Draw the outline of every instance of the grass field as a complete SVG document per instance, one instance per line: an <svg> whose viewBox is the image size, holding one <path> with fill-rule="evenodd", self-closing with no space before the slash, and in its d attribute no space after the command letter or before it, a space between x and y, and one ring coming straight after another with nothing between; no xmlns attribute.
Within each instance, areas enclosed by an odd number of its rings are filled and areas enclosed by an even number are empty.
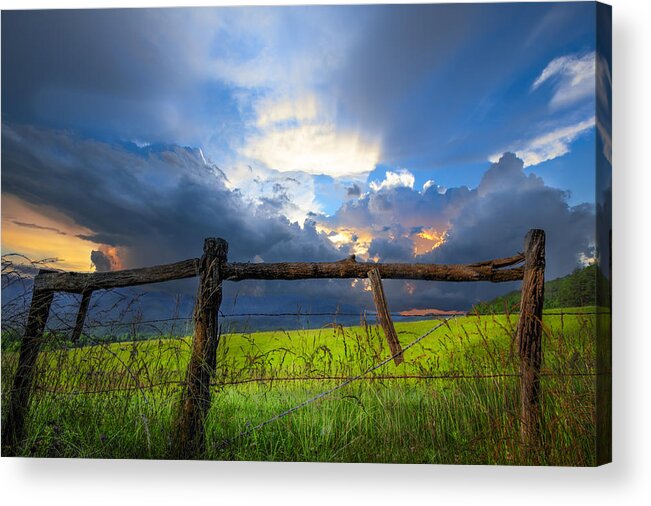
<svg viewBox="0 0 651 506"><path fill-rule="evenodd" d="M595 308L565 308L566 312L586 314L563 315L554 309L544 316L543 417L542 447L534 449L521 447L518 437L517 359L513 344L517 315L477 315L453 319L405 353L405 362L398 366L391 362L332 394L223 448L222 442L382 361L390 354L383 335L375 326L345 327L223 335L220 341L212 407L207 423L207 459L357 462L595 465ZM74 348L53 346L40 355L36 389L27 424L28 439L22 453L31 456L110 458L166 458L171 446L171 426L190 352L190 339L166 337L151 340L102 344ZM429 320L395 324L403 347L438 323ZM4 351L2 358L2 393L4 406L15 367L16 353Z"/></svg>

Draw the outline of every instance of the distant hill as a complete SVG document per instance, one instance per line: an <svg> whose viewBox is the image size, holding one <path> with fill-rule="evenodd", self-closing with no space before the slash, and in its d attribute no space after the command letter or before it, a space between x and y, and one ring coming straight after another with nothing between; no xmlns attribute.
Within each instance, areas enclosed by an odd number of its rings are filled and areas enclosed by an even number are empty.
<svg viewBox="0 0 651 506"><path fill-rule="evenodd" d="M599 270L596 265L591 265L584 268L578 268L567 276L545 282L544 309L553 309L567 307L574 307L604 305L604 300L610 300L610 290L608 281ZM517 290L496 298L487 302L480 302L474 306L471 312L488 313L498 313L519 311L521 291ZM602 301L597 302L597 282L602 288Z"/></svg>

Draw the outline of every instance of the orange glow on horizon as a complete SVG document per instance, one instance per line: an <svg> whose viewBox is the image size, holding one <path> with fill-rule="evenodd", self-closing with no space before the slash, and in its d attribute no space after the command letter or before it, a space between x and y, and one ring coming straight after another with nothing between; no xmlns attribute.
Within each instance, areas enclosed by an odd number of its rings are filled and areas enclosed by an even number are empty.
<svg viewBox="0 0 651 506"><path fill-rule="evenodd" d="M92 231L77 224L65 215L50 207L32 205L13 195L2 194L2 254L11 253L20 253L33 260L40 260L48 258L54 258L58 261L52 264L61 269L73 271L92 271L90 256L92 249L110 253L112 258L119 258L116 248L98 244L81 238L79 235L91 235Z"/></svg>

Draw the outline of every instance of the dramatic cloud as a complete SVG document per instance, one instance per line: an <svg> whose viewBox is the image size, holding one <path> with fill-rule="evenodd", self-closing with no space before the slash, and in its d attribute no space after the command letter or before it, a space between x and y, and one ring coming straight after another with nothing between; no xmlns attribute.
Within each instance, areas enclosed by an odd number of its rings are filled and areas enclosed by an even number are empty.
<svg viewBox="0 0 651 506"><path fill-rule="evenodd" d="M252 260L257 254L266 260L335 259L340 255L329 241L308 224L304 227L289 222L279 211L288 198L282 185L278 184L274 189L276 198L255 205L246 201L238 190L227 188L224 174L214 166L206 164L199 150L174 146L152 146L118 145L77 138L66 133L35 128L3 125L2 132L3 191L38 206L52 206L89 231L83 238L96 244L119 248L120 262L126 267L142 266L198 256L204 236L221 236L231 242L231 255L233 259Z"/></svg>
<svg viewBox="0 0 651 506"><path fill-rule="evenodd" d="M243 200L252 206L268 212L285 216L292 222L297 222L302 224L311 213L320 211L320 205L316 199L316 185L312 175L301 172L281 172L257 165L255 166L238 164L224 169L225 183L228 189L239 192Z"/></svg>
<svg viewBox="0 0 651 506"><path fill-rule="evenodd" d="M377 145L367 141L354 132L339 131L332 123L319 124L303 123L298 126L276 127L266 130L259 136L251 138L241 153L245 156L263 163L269 168L280 171L299 171L316 175L323 174L337 177L364 176L373 170L379 161L379 149Z"/></svg>
<svg viewBox="0 0 651 506"><path fill-rule="evenodd" d="M363 178L374 169L379 160L380 152L379 145L353 130L339 127L332 118L331 108L325 108L314 95L304 95L294 99L284 98L277 101L268 98L257 103L257 131L250 134L240 152L245 157L263 164L268 168L282 172L302 172L315 175L323 174L334 177L344 177L357 176Z"/></svg>
<svg viewBox="0 0 651 506"><path fill-rule="evenodd" d="M432 170L468 161L478 162L497 150L515 149L513 135L524 131L531 140L540 134L539 125L555 112L540 107L535 96L548 86L562 88L578 82L572 89L584 89L579 55L570 55L551 69L549 54L568 55L568 49L594 40L593 25L581 22L595 9L591 4L479 5L454 5L286 7L38 11L10 12L3 16L3 121L67 129L92 138L133 141L139 145L160 142L201 147L205 155L221 167L248 166L270 170L357 177L361 181L378 164ZM549 68L534 94L521 75L531 75L531 70ZM576 123L586 117L554 121L554 129ZM505 89L508 93L508 107L504 107Z"/></svg>
<svg viewBox="0 0 651 506"><path fill-rule="evenodd" d="M3 117L22 122L41 122L91 133L144 141L185 142L197 143L207 138L209 122L228 120L235 125L238 119L229 109L223 108L217 113L208 104L205 88L198 90L197 84L210 81L204 62L210 51L212 31L221 25L220 15L215 11L200 9L91 9L87 10L55 10L13 11L2 18L2 49L3 75L12 77L3 81Z"/></svg>
<svg viewBox="0 0 651 506"><path fill-rule="evenodd" d="M371 230L371 239L365 238L368 257L381 261L410 261L448 263L468 263L491 258L506 256L522 250L524 234L531 228L543 228L547 234L547 275L551 278L566 274L579 265L580 259L592 256L594 241L594 207L586 204L572 207L567 204L568 195L563 191L546 185L539 176L524 173L524 162L513 154L507 153L489 167L476 189L451 188L441 192L432 187L420 192L407 186L381 187L357 200L345 203L334 216L323 219L322 223L336 230ZM359 245L360 239L353 234L348 234L349 241L340 240L338 245L353 248ZM465 291L456 287L455 290L457 301Z"/></svg>
<svg viewBox="0 0 651 506"><path fill-rule="evenodd" d="M527 175L523 170L523 162L512 154L506 154L488 169L476 191L476 196L466 202L463 208L451 219L446 242L429 255L433 260L443 262L470 262L479 260L478 256L489 258L506 256L522 250L524 236L530 228L541 228L547 232L547 266L546 275L551 279L568 273L579 265L579 259L582 254L590 256L594 238L594 206L585 204L571 207L567 204L567 194L561 190L545 185L542 179L532 174Z"/></svg>
<svg viewBox="0 0 651 506"><path fill-rule="evenodd" d="M399 252L410 254L402 257L403 261L425 253L439 246L444 239L451 218L473 194L467 187L453 188L441 192L438 186L431 184L421 191L414 189L414 175L405 169L398 172L388 171L385 179L381 182L372 182L369 192L363 194L357 199L346 201L332 216L316 216L317 227L330 233L328 238L340 248L349 248L350 252L365 258L386 260L382 253L391 250L390 258L397 258L396 243L400 244Z"/></svg>
<svg viewBox="0 0 651 506"><path fill-rule="evenodd" d="M556 277L574 269L582 255L591 256L590 244L594 244L594 211L591 205L568 207L565 192L545 185L541 178L524 172L522 160L508 153L488 169L477 189L462 187L443 190L433 185L422 191L414 190L413 178L407 170L389 176L381 183L357 199L347 200L332 217L315 214L302 225L292 223L277 211L287 198L283 184L275 186L277 198L255 204L244 199L238 190L227 188L224 173L205 161L198 150L169 146L111 145L42 129L3 125L3 191L38 206L53 206L90 232L83 238L96 244L90 259L98 270L149 265L198 256L204 236L222 236L230 242L229 258L241 261L333 261L353 252L376 261L427 261L460 263L513 254L522 249L523 236L530 227L545 228L548 238L548 277ZM330 307L371 303L362 286L351 287L349 282L331 282L316 285L309 282L283 283L257 283L238 285L235 295L268 296L282 292L286 299ZM479 297L496 294L505 287L465 285L461 287L396 282L387 286L402 293L399 309L418 306L467 307Z"/></svg>
<svg viewBox="0 0 651 506"><path fill-rule="evenodd" d="M403 262L412 260L414 256L414 247L412 241L407 237L398 237L392 240L385 238L379 238L373 239L369 246L368 252L370 257L383 262Z"/></svg>
<svg viewBox="0 0 651 506"><path fill-rule="evenodd" d="M230 259L245 261L337 260L352 252L368 260L471 261L520 249L523 234L534 225L549 230L549 275L566 272L580 258L589 258L591 205L569 207L567 194L523 169L556 158L550 180L577 194L595 172L573 143L588 151L587 134L597 125L597 149L611 160L610 120L594 111L609 108L610 69L600 64L595 99L595 28L593 3L537 4L369 6L263 7L188 9L21 11L2 13L2 138L3 248L33 256L65 256L63 268L79 270L134 267L198 256L204 236L222 236L230 242ZM334 281L237 284L241 299L268 295L261 304L299 304L314 296L318 304L370 304L363 284ZM394 282L386 285L401 294L400 305L467 306L477 294L459 286ZM496 152L491 168L483 161Z"/></svg>
<svg viewBox="0 0 651 506"><path fill-rule="evenodd" d="M96 271L100 272L109 271L115 270L115 259L110 256L106 253L100 250L91 251L90 259Z"/></svg>

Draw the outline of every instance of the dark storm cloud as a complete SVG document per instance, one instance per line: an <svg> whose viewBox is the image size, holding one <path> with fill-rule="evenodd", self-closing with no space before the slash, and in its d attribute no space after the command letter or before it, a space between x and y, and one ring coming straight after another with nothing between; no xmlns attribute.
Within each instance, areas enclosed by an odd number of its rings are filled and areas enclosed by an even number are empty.
<svg viewBox="0 0 651 506"><path fill-rule="evenodd" d="M317 232L314 220L324 221L322 216L307 220L302 228L265 208L247 203L238 191L228 190L219 171L205 162L197 150L175 146L138 148L132 145L114 145L79 138L69 134L30 127L2 125L3 190L35 205L50 205L93 232L87 239L118 248L124 267L137 267L199 256L204 236L221 236L230 242L229 259L236 261L330 261L344 258L347 252L336 249L323 233ZM590 255L594 236L594 209L588 205L569 207L566 192L545 185L541 178L524 172L521 159L506 153L499 162L489 167L477 189L451 188L443 192L430 188L422 193L406 187L386 188L346 203L326 222L331 226L373 230L375 236L368 252L386 261L430 261L442 263L462 263L509 255L522 249L523 237L529 228L543 228L547 233L547 278L564 275L577 266L580 253ZM301 301L310 307L334 310L339 305L350 307L371 307L369 292L350 288L350 281L252 283L229 288L227 296L236 301L238 291L259 296L283 296L284 303ZM481 298L490 297L516 285L415 283L409 291L407 282L397 281L386 284L395 310L419 307L464 308ZM414 257L410 236L433 226L448 228L446 243L426 256ZM91 258L98 270L111 268L111 261L99 247ZM282 184L276 191L282 200Z"/></svg>
<svg viewBox="0 0 651 506"><path fill-rule="evenodd" d="M394 229L398 224L405 229L398 232L413 231L417 228L437 226L444 229L450 218L472 195L472 191L465 186L457 188L451 188L440 194L433 186L422 192L406 187L401 187L372 191L363 195L358 199L344 202L334 215L321 221L333 227L350 227L372 229L384 232Z"/></svg>
<svg viewBox="0 0 651 506"><path fill-rule="evenodd" d="M154 88L158 90L164 87L171 89L186 79L181 62L160 58L159 47L152 42L164 40L165 33L147 33L148 19L152 20L153 11L127 9L97 10L72 10L10 11L3 15L2 31L3 43L3 64L10 75L8 95L16 97L33 93L43 82L64 87L73 86L80 90L92 90L144 98ZM21 104L9 104L14 108ZM163 75L168 78L161 82Z"/></svg>
<svg viewBox="0 0 651 506"><path fill-rule="evenodd" d="M369 249L369 257L378 257L384 262L403 262L413 258L413 245L411 241L403 237L392 240L381 238L374 239L371 243Z"/></svg>
<svg viewBox="0 0 651 506"><path fill-rule="evenodd" d="M361 29L364 35L349 57L349 65L342 70L342 87L345 91L344 99L349 107L369 119L370 124L379 121L385 124L387 110L394 100L429 74L436 71L455 51L471 28L480 20L475 6L445 5L391 6L373 9L367 26Z"/></svg>
<svg viewBox="0 0 651 506"><path fill-rule="evenodd" d="M373 229L375 237L369 248L369 256L379 256L380 261L400 262L470 263L486 259L509 256L523 249L524 236L530 228L541 228L546 231L547 239L546 255L547 259L546 277L551 279L567 274L579 265L580 255L592 256L595 237L595 208L591 205L569 206L567 192L546 185L541 178L532 173L525 173L522 160L507 152L499 161L488 168L477 189L451 188L442 193L430 188L423 192L404 187L386 189L368 194L356 201L345 203L334 216L325 220L331 226ZM401 282L395 282L392 286L398 291L404 304L417 306L454 307L467 307L474 302L493 296L517 285L512 283L506 286L487 283L456 284L446 283L416 283L413 296L402 293ZM447 237L444 244L425 255L414 256L413 235L430 227L440 230L447 229Z"/></svg>
<svg viewBox="0 0 651 506"><path fill-rule="evenodd" d="M546 253L547 263L546 274L549 279L567 274L578 266L580 254L590 256L594 237L595 210L593 205L583 204L572 207L567 204L568 195L564 191L545 185L542 179L532 174L525 174L522 161L508 152L486 172L477 190L476 198L470 199L451 220L447 241L428 256L435 261L443 263L454 262L463 263L510 255L523 249L523 237L530 228L539 228L546 231Z"/></svg>
<svg viewBox="0 0 651 506"><path fill-rule="evenodd" d="M526 132L546 114L547 103L531 104L528 89L516 87L523 74L533 72L532 63L547 60L594 29L590 24L576 22L595 13L589 4L498 4L448 4L384 6L372 10L365 25L359 28L359 43L349 51L347 63L335 77L342 114L349 113L351 123L382 136L384 162L422 168L444 166L451 159L483 160L506 142L512 142L514 132ZM510 94L505 104L505 89Z"/></svg>
<svg viewBox="0 0 651 506"><path fill-rule="evenodd" d="M530 228L539 228L546 231L546 279L553 279L567 274L579 266L580 255L592 256L595 237L595 206L584 204L572 207L567 204L567 193L545 185L541 179L531 174L527 177L522 169L522 161L507 153L502 159L488 170L477 191L476 198L470 200L452 220L446 242L430 254L423 257L423 261L431 261L441 263L466 263L510 255L523 250L524 236ZM517 289L518 283L503 285L487 283L477 283L457 287L457 295L465 295L466 304L488 299L502 293L507 289Z"/></svg>
<svg viewBox="0 0 651 506"><path fill-rule="evenodd" d="M132 145L117 145L79 138L68 133L23 126L11 126L4 124L2 130L2 144L3 190L33 204L52 206L93 232L83 238L102 244L119 247L124 256L121 260L126 267L149 265L194 257L200 254L204 237L221 236L230 242L229 256L234 260L249 261L259 254L265 261L282 260L333 260L341 255L322 234L318 234L311 224L303 228L291 223L283 216L247 203L239 192L228 189L220 172L213 166L204 162L198 150L176 146L153 146L138 148ZM278 187L278 198L282 199L283 189Z"/></svg>
<svg viewBox="0 0 651 506"><path fill-rule="evenodd" d="M124 267L144 266L199 256L205 236L221 236L230 242L229 259L237 261L330 261L344 258L347 252L336 249L323 233L318 233L311 218L302 227L267 209L268 203L258 206L246 202L238 191L228 189L220 172L205 162L197 150L175 146L151 146L144 148L81 139L67 133L5 124L2 129L3 190L32 204L52 206L92 232L86 239L118 248ZM590 256L594 235L594 208L588 205L569 207L566 192L547 186L537 175L525 173L521 159L506 153L499 162L489 167L477 189L451 188L443 192L430 188L422 193L407 187L385 188L345 203L332 218L313 217L332 226L374 231L369 253L387 261L429 261L443 263L463 263L509 255L521 250L525 233L531 228L543 228L547 234L547 278L568 274L577 265L580 253ZM418 289L408 294L404 282L397 281L388 285L397 297L395 310L421 306L466 307L476 300L503 291L504 287L486 283L467 285L416 283ZM252 290L259 295L283 294L315 305L368 304L368 292L349 290L350 282L252 283ZM412 236L430 227L448 229L447 242L426 256L413 257ZM99 247L92 259L98 269L110 268L109 260ZM283 200L284 189L281 184L275 189L278 199Z"/></svg>
<svg viewBox="0 0 651 506"><path fill-rule="evenodd" d="M14 122L45 125L60 128L72 128L94 136L137 139L148 141L195 142L206 137L206 126L227 118L230 126L237 129L238 117L226 104L217 111L214 106L215 96L229 96L223 86L213 82L213 98L209 99L204 91L208 79L201 60L210 49L209 19L215 12L187 9L91 9L87 10L60 10L6 11L2 17L2 62L3 78L2 101L3 119Z"/></svg>
<svg viewBox="0 0 651 506"><path fill-rule="evenodd" d="M112 271L112 263L110 258L106 254L101 251L97 250L91 251L90 259L96 271L101 272Z"/></svg>

